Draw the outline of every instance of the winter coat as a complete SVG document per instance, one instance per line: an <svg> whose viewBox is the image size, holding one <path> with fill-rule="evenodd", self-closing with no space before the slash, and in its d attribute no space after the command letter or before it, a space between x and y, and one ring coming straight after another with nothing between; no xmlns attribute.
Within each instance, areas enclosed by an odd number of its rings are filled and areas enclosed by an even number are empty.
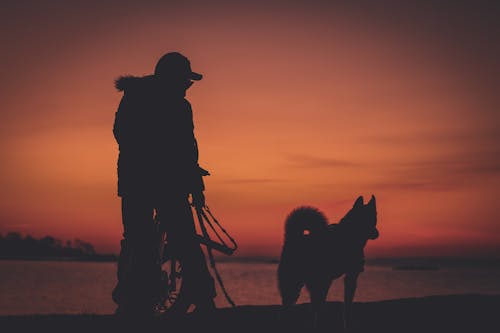
<svg viewBox="0 0 500 333"><path fill-rule="evenodd" d="M113 131L114 136L119 146L118 168L118 196L162 196L172 194L186 194L204 190L201 172L198 163L198 151L194 132L191 105L184 97L185 89L169 89L164 85L160 85L159 81L154 75L144 77L122 77L115 82L116 88L124 93L115 116Z"/></svg>

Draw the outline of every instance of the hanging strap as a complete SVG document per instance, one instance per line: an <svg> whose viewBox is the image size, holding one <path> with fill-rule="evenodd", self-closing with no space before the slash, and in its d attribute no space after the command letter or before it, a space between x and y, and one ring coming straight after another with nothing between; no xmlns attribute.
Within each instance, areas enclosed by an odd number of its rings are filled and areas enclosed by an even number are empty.
<svg viewBox="0 0 500 333"><path fill-rule="evenodd" d="M205 221L214 231L223 244L225 245L224 241L220 237L215 230L213 226L204 211L205 209L220 228L228 237L234 245L234 250L237 247L236 242L229 235L220 225L210 212L206 206L204 208L200 209L195 208L198 219L203 236L205 238L209 241L211 240L205 225ZM207 245L207 251L211 267L215 274L217 280L225 297L228 302L233 308L236 307L234 302L229 295L225 287L221 277L216 267L215 260L213 254L212 247Z"/></svg>
<svg viewBox="0 0 500 333"><path fill-rule="evenodd" d="M238 247L236 242L231 236L221 225L211 212L208 206L206 206L201 210L201 214L204 219L213 231L223 246L227 247L231 252L234 252ZM206 214L205 211L206 211L213 221L224 235L225 235L232 244L232 246L227 245L217 231Z"/></svg>

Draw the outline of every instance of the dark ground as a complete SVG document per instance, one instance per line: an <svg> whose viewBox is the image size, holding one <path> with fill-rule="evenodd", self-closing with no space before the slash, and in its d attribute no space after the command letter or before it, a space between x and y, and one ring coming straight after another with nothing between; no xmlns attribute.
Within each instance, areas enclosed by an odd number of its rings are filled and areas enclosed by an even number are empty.
<svg viewBox="0 0 500 333"><path fill-rule="evenodd" d="M162 318L141 322L133 320L119 320L111 315L44 315L0 317L0 331L5 332L158 332L255 332L259 333L270 332L312 332L309 319L309 304L302 304L290 309L286 314L280 314L279 306L239 306L235 309L227 308L220 309L206 319L198 315L190 315L177 320ZM441 296L362 303L354 303L355 324L354 332L472 332L500 332L500 296L459 295L455 296ZM342 332L342 304L337 302L328 303L320 331L325 332Z"/></svg>

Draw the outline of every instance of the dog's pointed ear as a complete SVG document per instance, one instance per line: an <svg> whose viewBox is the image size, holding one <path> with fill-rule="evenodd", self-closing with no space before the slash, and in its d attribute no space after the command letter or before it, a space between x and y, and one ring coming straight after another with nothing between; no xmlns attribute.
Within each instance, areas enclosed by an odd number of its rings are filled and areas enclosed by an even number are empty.
<svg viewBox="0 0 500 333"><path fill-rule="evenodd" d="M367 204L367 206L374 208L376 207L376 200L374 195L372 195L370 200Z"/></svg>
<svg viewBox="0 0 500 333"><path fill-rule="evenodd" d="M363 196L359 196L355 202L353 206L353 208L355 208L363 206L364 201Z"/></svg>

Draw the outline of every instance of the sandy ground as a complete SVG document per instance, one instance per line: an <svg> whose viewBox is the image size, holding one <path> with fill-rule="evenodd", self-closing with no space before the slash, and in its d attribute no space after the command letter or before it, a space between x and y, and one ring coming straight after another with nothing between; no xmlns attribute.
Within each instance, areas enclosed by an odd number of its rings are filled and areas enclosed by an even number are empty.
<svg viewBox="0 0 500 333"><path fill-rule="evenodd" d="M271 332L312 332L309 304L301 304L283 313L278 306L242 306L219 309L207 317L191 314L181 318L158 318L145 320L127 319L119 319L111 315L44 315L0 317L0 327L2 332L148 332L254 332L258 333ZM471 295L455 295L382 301L378 302L354 303L355 324L353 332L471 332L500 332L500 295L493 296ZM318 332L343 332L342 319L342 303L330 302L325 308Z"/></svg>

